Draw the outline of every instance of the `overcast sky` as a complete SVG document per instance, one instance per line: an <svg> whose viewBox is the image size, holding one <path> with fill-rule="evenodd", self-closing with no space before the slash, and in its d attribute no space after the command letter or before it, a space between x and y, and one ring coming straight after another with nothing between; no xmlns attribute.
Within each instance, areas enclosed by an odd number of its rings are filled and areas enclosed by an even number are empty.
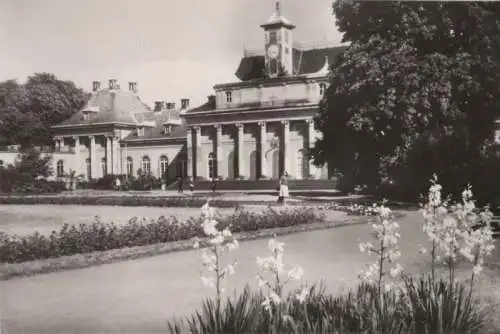
<svg viewBox="0 0 500 334"><path fill-rule="evenodd" d="M178 103L181 97L191 98L194 104L202 103L212 91L213 84L236 81L234 74L245 47L252 49L263 48L263 33L259 25L268 19L274 10L275 0L0 0L0 80L15 79L23 83L27 76L35 72L51 72L63 79L69 79L87 90L91 90L91 82L99 79L105 86L110 78L116 78L123 88L128 89L127 81L137 81L140 94L144 101L151 104L157 100L171 100ZM297 26L294 32L294 42L329 42L340 44L341 35L337 32L332 11L332 0L282 0L282 13Z"/></svg>

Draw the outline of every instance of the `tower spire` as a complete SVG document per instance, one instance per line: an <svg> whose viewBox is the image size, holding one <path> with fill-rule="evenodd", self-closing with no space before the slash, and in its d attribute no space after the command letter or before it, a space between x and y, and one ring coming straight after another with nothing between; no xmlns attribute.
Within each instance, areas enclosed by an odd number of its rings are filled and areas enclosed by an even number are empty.
<svg viewBox="0 0 500 334"><path fill-rule="evenodd" d="M279 17L281 15L280 8L280 0L277 0L275 6L275 11L277 16Z"/></svg>

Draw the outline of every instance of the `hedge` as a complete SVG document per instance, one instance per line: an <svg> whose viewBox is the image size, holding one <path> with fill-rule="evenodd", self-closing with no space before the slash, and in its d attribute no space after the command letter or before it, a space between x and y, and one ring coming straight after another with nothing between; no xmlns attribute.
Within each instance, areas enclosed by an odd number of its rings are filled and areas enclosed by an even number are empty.
<svg viewBox="0 0 500 334"><path fill-rule="evenodd" d="M98 218L91 224L70 225L65 224L59 232L53 231L48 237L37 232L27 236L9 235L5 233L0 233L0 261L6 263L15 263L48 258L130 247L142 246L190 239L194 237L203 237L204 235L201 225L203 217L191 218L186 221L180 221L174 217L167 217L163 216L149 221L132 218L126 225L118 226L113 223L102 223ZM234 214L218 218L220 230L228 226L234 232L254 231L262 229L293 226L323 221L325 215L316 213L314 209L297 208L284 211L277 211L267 207L262 213L256 213L240 210L236 210Z"/></svg>

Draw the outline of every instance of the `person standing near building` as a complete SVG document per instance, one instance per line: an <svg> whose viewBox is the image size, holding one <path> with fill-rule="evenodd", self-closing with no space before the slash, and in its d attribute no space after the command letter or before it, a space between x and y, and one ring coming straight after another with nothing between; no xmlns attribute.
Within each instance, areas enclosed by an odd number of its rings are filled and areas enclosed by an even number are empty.
<svg viewBox="0 0 500 334"><path fill-rule="evenodd" d="M215 194L216 188L216 184L217 186L216 182L217 182L215 178L212 178L211 186L213 194L214 192Z"/></svg>
<svg viewBox="0 0 500 334"><path fill-rule="evenodd" d="M192 194L194 191L194 184L193 179L191 176L189 182L189 187Z"/></svg>
<svg viewBox="0 0 500 334"><path fill-rule="evenodd" d="M117 176L115 182L115 189L118 191L122 190L121 189L121 184L120 177Z"/></svg>
<svg viewBox="0 0 500 334"><path fill-rule="evenodd" d="M183 193L183 178L181 177L179 177L178 182L178 193Z"/></svg>
<svg viewBox="0 0 500 334"><path fill-rule="evenodd" d="M286 172L281 176L280 180L279 197L279 202L283 203L283 205L286 205L286 200L287 200L289 196L288 181L288 173Z"/></svg>

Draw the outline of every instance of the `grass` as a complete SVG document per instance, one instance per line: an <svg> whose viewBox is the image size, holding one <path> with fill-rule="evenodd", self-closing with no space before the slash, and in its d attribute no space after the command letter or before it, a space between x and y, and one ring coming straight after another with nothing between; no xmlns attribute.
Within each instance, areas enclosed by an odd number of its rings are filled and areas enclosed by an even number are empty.
<svg viewBox="0 0 500 334"><path fill-rule="evenodd" d="M8 263L0 264L0 279L4 280L16 277L22 277L65 270L82 268L121 261L141 258L155 256L172 252L192 249L192 240L181 240L170 242L143 246L122 248L96 252L29 261L18 263ZM365 223L368 218L364 217L352 217L348 218L339 216L336 220L331 221L317 222L286 227L271 228L254 231L245 231L234 234L237 239L241 241L253 240L260 238L270 237L274 235L284 235L294 233Z"/></svg>

